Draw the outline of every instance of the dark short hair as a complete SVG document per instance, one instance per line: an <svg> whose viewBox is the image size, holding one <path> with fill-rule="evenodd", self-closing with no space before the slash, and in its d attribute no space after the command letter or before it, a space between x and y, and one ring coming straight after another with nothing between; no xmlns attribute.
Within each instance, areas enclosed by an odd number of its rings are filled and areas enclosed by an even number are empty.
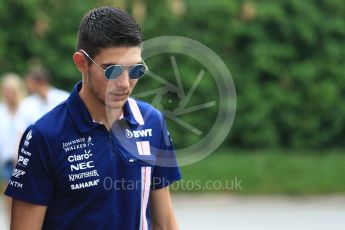
<svg viewBox="0 0 345 230"><path fill-rule="evenodd" d="M84 50L92 57L96 56L102 48L117 47L124 47L141 46L142 42L142 35L138 24L133 17L132 17L126 12L118 8L110 7L101 7L89 11L83 18L80 24L77 43L77 50Z"/></svg>

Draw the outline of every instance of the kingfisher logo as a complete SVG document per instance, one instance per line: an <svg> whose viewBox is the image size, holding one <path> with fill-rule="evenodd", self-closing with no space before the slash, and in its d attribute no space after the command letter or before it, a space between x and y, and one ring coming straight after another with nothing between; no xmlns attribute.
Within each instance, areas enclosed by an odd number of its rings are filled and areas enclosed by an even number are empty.
<svg viewBox="0 0 345 230"><path fill-rule="evenodd" d="M126 136L127 138L131 138L135 137L133 138L146 137L151 137L152 135L152 129L145 129L141 130L131 131L129 129L125 129Z"/></svg>

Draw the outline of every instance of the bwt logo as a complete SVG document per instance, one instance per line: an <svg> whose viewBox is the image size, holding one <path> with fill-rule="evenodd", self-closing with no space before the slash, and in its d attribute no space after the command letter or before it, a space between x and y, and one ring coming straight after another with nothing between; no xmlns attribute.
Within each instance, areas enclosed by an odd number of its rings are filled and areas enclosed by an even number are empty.
<svg viewBox="0 0 345 230"><path fill-rule="evenodd" d="M128 138L132 138L132 137L136 138L143 137L151 137L152 135L152 129L148 129L133 131L128 130L130 129L125 129L126 137Z"/></svg>

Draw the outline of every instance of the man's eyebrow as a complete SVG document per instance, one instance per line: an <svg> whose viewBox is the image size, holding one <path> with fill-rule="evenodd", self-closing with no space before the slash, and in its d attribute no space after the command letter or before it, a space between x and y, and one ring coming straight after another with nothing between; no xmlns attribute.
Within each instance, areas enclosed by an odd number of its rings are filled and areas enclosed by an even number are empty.
<svg viewBox="0 0 345 230"><path fill-rule="evenodd" d="M119 65L116 63L103 63L105 64L101 64L102 68L106 68L112 65Z"/></svg>

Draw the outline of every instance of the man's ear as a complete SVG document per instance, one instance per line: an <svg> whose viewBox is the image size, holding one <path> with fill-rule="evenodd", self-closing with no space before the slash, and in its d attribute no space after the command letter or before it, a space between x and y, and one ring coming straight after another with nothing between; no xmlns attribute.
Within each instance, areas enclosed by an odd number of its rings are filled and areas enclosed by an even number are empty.
<svg viewBox="0 0 345 230"><path fill-rule="evenodd" d="M82 53L77 51L73 55L73 60L78 70L82 73L83 73L87 70L88 66L88 62L85 57Z"/></svg>

